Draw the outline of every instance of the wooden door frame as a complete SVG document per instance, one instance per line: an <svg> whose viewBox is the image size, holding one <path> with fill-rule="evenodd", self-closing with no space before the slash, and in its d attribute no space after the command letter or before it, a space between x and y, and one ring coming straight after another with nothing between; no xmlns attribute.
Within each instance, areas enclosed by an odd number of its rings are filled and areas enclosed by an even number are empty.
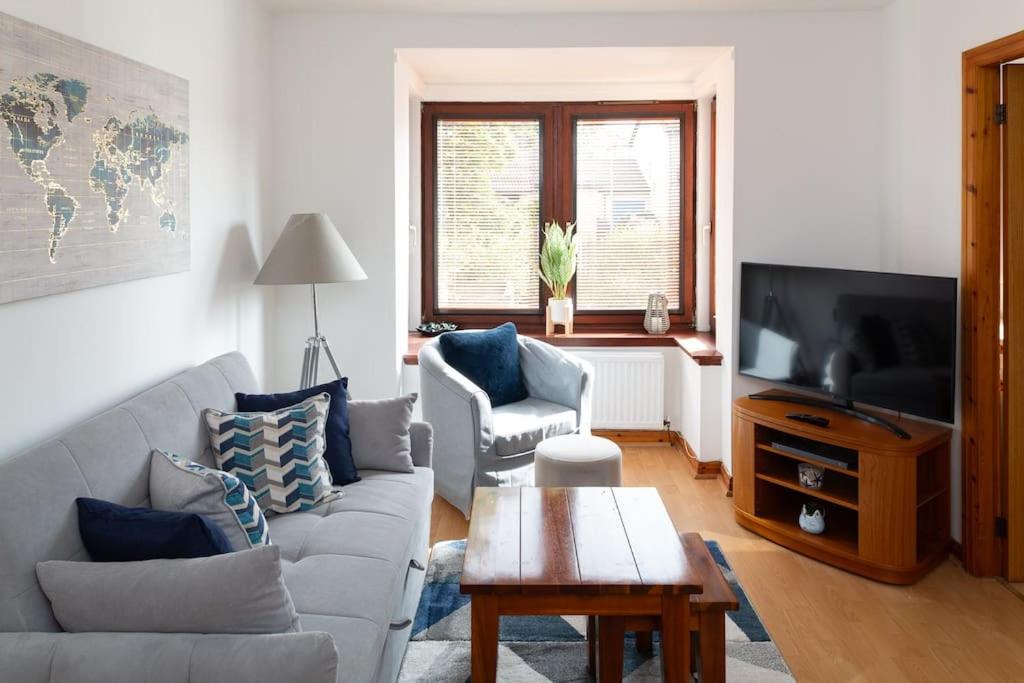
<svg viewBox="0 0 1024 683"><path fill-rule="evenodd" d="M963 52L962 189L961 343L962 495L962 559L967 571L980 576L997 576L1005 574L1004 542L996 532L996 518L1005 513L1004 484L1006 472L1001 460L1001 369L998 343L1001 295L1002 193L1001 138L995 112L1001 99L1000 65L1024 57L1024 30Z"/></svg>
<svg viewBox="0 0 1024 683"><path fill-rule="evenodd" d="M1010 417L1015 415L1019 418L1024 397L1024 345L1020 342L1024 308L1024 195L1019 190L1024 182L1024 127L1019 119L1020 112L1024 110L1024 63L1010 63L1002 65L1002 149L1003 301L1003 323L1004 335L1002 352L1003 390L1003 446L1001 450L1002 490L1006 495L1002 516L1006 518L1003 560L1003 574L1009 581L1024 581L1024 459L1021 447L1024 440L1024 424ZM1016 112L1013 121L1008 118L1009 112Z"/></svg>

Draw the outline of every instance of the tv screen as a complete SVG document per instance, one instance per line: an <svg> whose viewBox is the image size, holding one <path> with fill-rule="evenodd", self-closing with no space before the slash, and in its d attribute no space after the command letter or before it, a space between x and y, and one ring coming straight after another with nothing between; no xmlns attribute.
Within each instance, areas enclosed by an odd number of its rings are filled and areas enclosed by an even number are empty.
<svg viewBox="0 0 1024 683"><path fill-rule="evenodd" d="M837 400L858 402L946 422L953 422L955 401L956 279L952 278L748 263L741 264L739 372L744 375L829 394Z"/></svg>

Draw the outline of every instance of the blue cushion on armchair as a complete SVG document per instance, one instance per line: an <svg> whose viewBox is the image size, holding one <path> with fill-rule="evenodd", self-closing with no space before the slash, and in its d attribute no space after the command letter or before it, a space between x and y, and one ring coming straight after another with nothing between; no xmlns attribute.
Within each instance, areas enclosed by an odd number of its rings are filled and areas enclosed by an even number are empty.
<svg viewBox="0 0 1024 683"><path fill-rule="evenodd" d="M506 323L488 331L465 331L444 333L439 338L440 350L445 362L482 389L489 397L492 408L526 399L528 394L520 372L519 350L516 326L512 323Z"/></svg>

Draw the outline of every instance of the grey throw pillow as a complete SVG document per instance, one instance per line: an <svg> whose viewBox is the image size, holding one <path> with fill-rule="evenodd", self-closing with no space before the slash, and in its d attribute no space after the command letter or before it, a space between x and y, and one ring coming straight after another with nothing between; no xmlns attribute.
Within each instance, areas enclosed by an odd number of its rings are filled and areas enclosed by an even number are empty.
<svg viewBox="0 0 1024 683"><path fill-rule="evenodd" d="M412 473L414 469L411 454L411 441L409 433L412 418L413 406L418 396L414 393L403 397L381 400L349 401L349 420L353 459L358 469L370 469Z"/></svg>
<svg viewBox="0 0 1024 683"><path fill-rule="evenodd" d="M48 561L37 563L36 573L43 591L49 600L58 623L67 632L233 633L240 634L297 632L301 630L294 604L282 578L279 547L264 546L255 549L203 558L130 562L86 562Z"/></svg>
<svg viewBox="0 0 1024 683"><path fill-rule="evenodd" d="M268 527L262 511L242 481L229 473L209 468L172 453L157 449L152 452L150 467L150 499L152 509L176 512L189 512L207 516L224 532L235 551L271 544Z"/></svg>

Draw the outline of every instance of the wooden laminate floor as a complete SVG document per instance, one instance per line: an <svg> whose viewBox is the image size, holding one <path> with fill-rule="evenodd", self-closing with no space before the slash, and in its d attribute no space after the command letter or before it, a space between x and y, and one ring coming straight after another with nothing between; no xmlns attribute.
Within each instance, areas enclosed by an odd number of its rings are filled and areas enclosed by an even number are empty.
<svg viewBox="0 0 1024 683"><path fill-rule="evenodd" d="M972 578L955 561L947 561L913 587L895 587L863 579L793 553L740 528L733 519L731 499L725 497L718 480L695 480L683 456L669 445L624 445L624 485L657 487L679 531L697 531L720 544L750 598L798 681L929 681L1024 681L1024 601L997 580ZM440 498L434 498L431 542L466 537L468 524L460 513Z"/></svg>

